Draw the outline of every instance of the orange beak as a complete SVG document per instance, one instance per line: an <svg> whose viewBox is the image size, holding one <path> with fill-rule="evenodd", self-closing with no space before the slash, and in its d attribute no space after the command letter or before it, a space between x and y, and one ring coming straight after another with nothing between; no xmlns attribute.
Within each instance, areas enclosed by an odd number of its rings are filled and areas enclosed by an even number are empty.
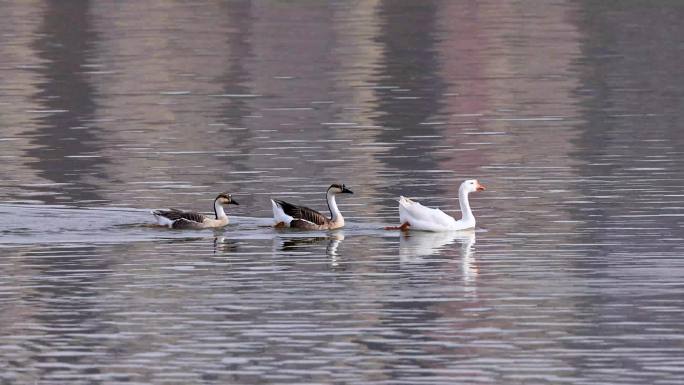
<svg viewBox="0 0 684 385"><path fill-rule="evenodd" d="M486 187L478 182L477 186L476 187L476 191L482 191L486 190Z"/></svg>

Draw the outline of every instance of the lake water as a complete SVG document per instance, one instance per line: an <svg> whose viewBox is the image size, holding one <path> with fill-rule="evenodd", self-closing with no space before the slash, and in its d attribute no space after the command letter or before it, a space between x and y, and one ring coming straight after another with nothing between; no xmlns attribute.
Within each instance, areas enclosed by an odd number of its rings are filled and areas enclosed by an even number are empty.
<svg viewBox="0 0 684 385"><path fill-rule="evenodd" d="M370 1L340 2L21 1L0 3L0 53L0 384L192 384L203 383L340 384L681 384L684 377L684 30L682 2ZM440 234L386 231L382 227L398 224L397 196L406 195L458 217L457 184L475 176L489 189L470 198L478 223L476 231ZM270 196L325 209L324 190L333 182L343 182L356 193L337 199L348 226L333 232L277 231L269 227ZM176 231L151 227L150 208L174 207L207 211L219 191L230 191L241 205L228 207L233 223L222 230Z"/></svg>

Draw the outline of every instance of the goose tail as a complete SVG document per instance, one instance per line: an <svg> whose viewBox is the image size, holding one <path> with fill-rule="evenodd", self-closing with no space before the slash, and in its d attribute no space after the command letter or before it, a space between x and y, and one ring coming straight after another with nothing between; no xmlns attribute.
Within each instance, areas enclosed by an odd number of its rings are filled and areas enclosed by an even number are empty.
<svg viewBox="0 0 684 385"><path fill-rule="evenodd" d="M273 213L274 223L275 227L289 227L290 223L293 219L292 217L286 214L282 208L279 203L271 199Z"/></svg>

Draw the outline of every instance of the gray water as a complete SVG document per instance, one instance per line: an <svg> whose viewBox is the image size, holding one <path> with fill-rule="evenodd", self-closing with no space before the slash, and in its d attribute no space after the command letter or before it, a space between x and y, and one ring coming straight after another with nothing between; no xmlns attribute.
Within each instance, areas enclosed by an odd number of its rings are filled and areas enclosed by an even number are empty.
<svg viewBox="0 0 684 385"><path fill-rule="evenodd" d="M684 129L684 8L680 2L500 1L368 1L346 2L21 1L0 3L0 258L0 384L188 384L192 383L355 384L681 384L684 377ZM470 197L479 224L474 232L435 234L381 230L398 222L396 197L406 195L458 217L457 187L462 179L476 177L489 189ZM269 227L270 196L325 209L324 191L331 182L343 182L356 193L338 200L348 226L333 232L277 231ZM232 223L222 230L176 231L151 227L150 208L175 207L208 211L218 191L229 191L242 205L229 207Z"/></svg>

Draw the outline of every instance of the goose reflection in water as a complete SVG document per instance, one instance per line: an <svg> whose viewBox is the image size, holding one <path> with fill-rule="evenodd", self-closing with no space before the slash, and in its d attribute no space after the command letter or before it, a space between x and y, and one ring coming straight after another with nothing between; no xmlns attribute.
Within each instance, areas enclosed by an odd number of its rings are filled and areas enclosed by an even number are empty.
<svg viewBox="0 0 684 385"><path fill-rule="evenodd" d="M216 235L214 238L214 253L233 252L238 251L238 241L233 239L229 239L221 235Z"/></svg>
<svg viewBox="0 0 684 385"><path fill-rule="evenodd" d="M303 237L299 237L279 238L281 242L279 249L282 251L301 251L311 246L319 245L324 242L328 242L326 249L326 255L331 256L337 256L337 249L344 237L344 233L340 231L330 232L327 236Z"/></svg>
<svg viewBox="0 0 684 385"><path fill-rule="evenodd" d="M461 249L460 253L462 264L463 278L466 283L474 283L478 274L478 269L474 256L474 245L476 240L475 231L468 231L436 232L415 232L402 233L400 236L399 255L402 263L419 263L423 261L423 257L431 256L438 254L448 246L457 241L461 243Z"/></svg>
<svg viewBox="0 0 684 385"><path fill-rule="evenodd" d="M327 242L325 254L331 258L331 264L333 267L338 266L338 248L343 240L345 239L344 232L340 230L330 232L325 236L303 237L278 238L281 242L278 249L281 251L289 252L296 251L303 251L308 248L312 248Z"/></svg>

